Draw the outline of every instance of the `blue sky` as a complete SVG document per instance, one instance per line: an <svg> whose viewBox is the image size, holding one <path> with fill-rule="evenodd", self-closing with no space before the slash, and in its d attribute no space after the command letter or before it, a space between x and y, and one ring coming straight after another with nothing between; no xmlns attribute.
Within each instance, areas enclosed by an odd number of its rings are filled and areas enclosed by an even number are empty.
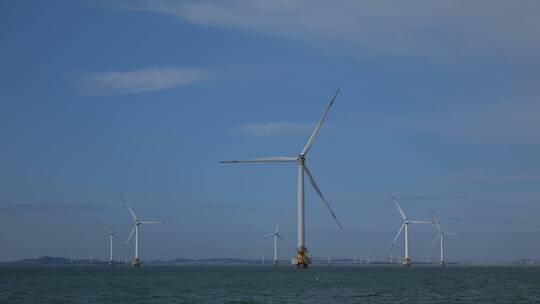
<svg viewBox="0 0 540 304"><path fill-rule="evenodd" d="M410 1L405 4L391 1L235 1L0 1L0 107L0 223L1 261L40 255L107 256L106 234L92 221L98 219L116 227L129 223L129 216L118 196L123 193L142 218L172 220L170 225L142 227L142 259L229 257L254 257L260 252L271 254L272 242L256 238L270 231L281 211L284 237L293 244L296 236L296 167L292 165L221 165L219 160L272 156L294 156L300 151L336 88L342 90L309 156L310 169L345 227L341 232L311 188L307 188L307 245L313 256L351 257L369 250L373 258L383 257L401 221L387 194L394 192L412 219L430 219L432 208L448 230L465 234L448 241L448 260L538 258L540 183L539 91L540 5L533 0L510 4L505 1ZM424 259L426 249L435 234L435 227L414 227L412 258ZM287 259L292 254L284 246L280 256ZM117 239L122 244L128 236L126 232Z"/></svg>

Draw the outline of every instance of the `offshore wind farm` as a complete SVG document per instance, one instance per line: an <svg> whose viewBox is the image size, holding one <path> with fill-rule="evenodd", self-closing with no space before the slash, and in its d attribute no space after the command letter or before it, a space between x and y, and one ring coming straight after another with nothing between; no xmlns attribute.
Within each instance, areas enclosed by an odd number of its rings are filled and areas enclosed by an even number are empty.
<svg viewBox="0 0 540 304"><path fill-rule="evenodd" d="M296 268L307 268L312 262L305 244L305 201L304 176L307 175L310 182L316 193L328 209L331 217L342 230L344 228L314 179L305 162L305 157L318 136L331 108L340 92L339 88L332 97L321 117L315 126L305 145L297 157L271 157L243 160L219 161L225 164L234 163L270 163L293 162L298 164L297 197L297 246L290 263ZM439 265L444 267L447 263L444 257L444 241L445 237L459 234L443 230L440 222L431 210L432 221L412 220L405 213L394 194L390 194L390 197L403 221L390 246L390 257L385 256L370 262L369 251L363 252L364 263L359 264L394 264L393 250L399 237L403 234L403 261L398 254L398 263L406 267L411 267L413 263L410 253L410 224L428 224L435 226L437 230L434 239L427 249L428 253L438 240L440 244L440 256ZM114 230L99 221L95 222L103 227L109 235L109 256L107 264L109 266L120 264L113 254L113 237L126 228L131 227L129 235L124 245L125 255L125 264L127 264L128 250L131 240L134 240L132 266L139 267L143 264L139 254L140 242L140 230L143 225L160 224L167 224L172 222L168 220L141 220L132 208L124 196L120 194L120 199L127 209L132 219L132 223L119 229ZM258 257L254 260L233 258L212 258L199 261L191 259L160 261L151 261L150 264L252 264L257 264ZM272 265L279 267L280 263L278 256L278 240L286 244L285 238L279 232L282 215L281 213L272 233L263 234L260 238L273 237L273 256ZM339 258L333 264L357 264L356 255ZM45 258L45 264L56 265L66 264L65 259L57 258ZM37 264L37 256L33 260L16 261L14 264ZM93 262L91 257L89 260L80 259L78 264L103 264L99 261ZM261 265L265 264L264 252L259 252L261 256ZM332 264L330 254L328 255L326 265ZM317 258L319 265L324 264L324 258ZM70 252L69 265L74 263ZM454 264L467 264L462 262L454 262ZM427 260L421 264L430 264Z"/></svg>
<svg viewBox="0 0 540 304"><path fill-rule="evenodd" d="M0 1L0 276L0 303L532 303L539 303L540 265L540 162L540 91L536 80L540 78L540 4L535 1L392 1L222 0Z"/></svg>
<svg viewBox="0 0 540 304"><path fill-rule="evenodd" d="M314 143L340 91L340 88L334 94L303 148L296 157L271 157L243 160L222 161L219 163L269 163L292 162L297 163L298 167L297 194L297 245L290 263L297 268L307 268L311 261L305 242L305 199L304 178L306 174L316 193L325 205L329 212L331 217L342 230L343 228L334 211L317 184L306 163L306 155ZM127 265L127 249L131 241L134 240L132 266L139 267L143 264L139 254L140 248L140 230L143 225L172 223L168 220L141 220L132 208L125 197L121 194L120 199L127 209L132 219L132 223L119 229L114 230L99 221L95 221L104 228L109 235L109 256L107 265L112 266L119 263L114 259L113 248L113 237L127 227L131 227L129 235L124 245L126 262ZM407 267L411 266L413 262L410 255L409 232L409 224L432 224L436 226L438 233L428 249L429 251L436 241L440 240L440 266L445 266L443 241L445 237L456 233L444 232L440 223L433 215L433 221L422 221L409 219L401 207L396 198L392 193L391 198L403 220L403 222L390 246L392 249L403 231L404 246L403 265ZM279 218L272 233L264 234L261 238L273 237L274 247L272 266L276 266L280 264L278 256L278 240L285 244L285 240L279 231L282 213ZM235 259L226 262L241 264L245 263L250 264L249 260ZM365 264L370 264L369 251L361 255L365 257ZM387 262L386 257L374 263L384 264ZM265 264L264 252L261 252L261 263ZM346 264L349 257L341 258L340 262ZM331 259L329 254L326 263L331 265ZM393 264L393 258L389 257L389 264ZM356 265L356 255L351 263ZM94 264L91 258L87 264ZM53 260L60 264L62 260ZM178 263L174 261L167 263ZM70 255L70 265L72 259Z"/></svg>

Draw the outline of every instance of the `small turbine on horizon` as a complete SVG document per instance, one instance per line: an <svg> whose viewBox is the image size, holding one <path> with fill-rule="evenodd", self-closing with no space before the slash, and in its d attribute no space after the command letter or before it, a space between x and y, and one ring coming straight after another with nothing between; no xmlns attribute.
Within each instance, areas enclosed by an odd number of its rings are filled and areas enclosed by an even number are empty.
<svg viewBox="0 0 540 304"><path fill-rule="evenodd" d="M403 230L405 230L404 235L404 255L405 260L403 261L403 265L409 267L411 266L412 262L409 255L409 233L408 228L409 224L432 224L432 222L425 221L421 221L409 220L400 206L397 200L393 194L391 197L399 211L402 218L404 222L398 231L392 243L391 248L394 246L396 241L400 235Z"/></svg>
<svg viewBox="0 0 540 304"><path fill-rule="evenodd" d="M141 221L127 202L127 201L122 195L122 199L129 211L133 219L133 227L126 243L129 243L135 233L135 255L132 264L135 268L141 266L141 262L139 258L139 226L145 224L165 224L171 222L167 220L155 221Z"/></svg>
<svg viewBox="0 0 540 304"><path fill-rule="evenodd" d="M265 238L272 237L274 238L274 258L273 262L274 266L278 266L279 264L277 246L277 241L278 239L285 243L286 243L285 239L279 234L279 229L280 225L281 215L277 222L273 232L261 236L261 238Z"/></svg>
<svg viewBox="0 0 540 304"><path fill-rule="evenodd" d="M129 226L126 226L120 229L114 230L113 230L101 222L96 220L95 222L98 224L99 224L108 232L109 236L109 259L108 266L112 266L114 264L113 251L113 238L115 234L123 230Z"/></svg>
<svg viewBox="0 0 540 304"><path fill-rule="evenodd" d="M306 173L311 184L328 209L332 217L342 230L343 228L336 216L329 203L324 196L315 181L313 176L305 163L305 157L313 144L328 114L330 109L340 91L339 88L334 95L308 140L301 152L296 157L271 157L247 160L223 161L219 163L257 163L261 162L265 163L284 162L292 162L297 163L298 167L297 195L298 215L298 227L297 246L295 255L292 260L292 264L299 268L307 268L311 261L305 243L305 202L304 179Z"/></svg>
<svg viewBox="0 0 540 304"><path fill-rule="evenodd" d="M428 252L434 246L438 239L439 241L440 239L440 263L439 261L440 266L444 266L445 265L444 254L444 237L446 236L453 235L457 235L459 234L444 231L440 223L440 221L436 220L433 212L432 210L433 220L433 224L435 224L438 230L438 233L436 237L431 244L428 249Z"/></svg>

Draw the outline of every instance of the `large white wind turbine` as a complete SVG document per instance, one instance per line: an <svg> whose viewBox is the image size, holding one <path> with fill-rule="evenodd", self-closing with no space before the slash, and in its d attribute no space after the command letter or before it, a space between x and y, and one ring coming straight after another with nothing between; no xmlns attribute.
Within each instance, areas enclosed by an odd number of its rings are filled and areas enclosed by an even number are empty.
<svg viewBox="0 0 540 304"><path fill-rule="evenodd" d="M139 219L131 207L130 207L125 198L122 197L122 199L129 211L133 219L133 227L127 241L128 244L135 233L135 255L131 265L137 267L141 265L141 262L139 258L139 226L145 224L163 224L171 222L166 220L154 221L143 221Z"/></svg>
<svg viewBox="0 0 540 304"><path fill-rule="evenodd" d="M274 238L274 259L273 263L276 267L279 263L277 249L277 241L278 239L284 242L285 243L286 242L282 236L279 233L280 219L278 219L278 221L272 233L264 234L266 235L261 236L261 238L265 238L272 237Z"/></svg>
<svg viewBox="0 0 540 304"><path fill-rule="evenodd" d="M297 247L295 256L292 260L292 263L298 268L306 268L310 263L310 259L308 255L308 251L305 245L305 209L304 174L307 174L311 184L317 193L325 204L334 220L335 220L341 229L342 227L330 205L322 193L305 163L305 157L313 144L339 92L339 89L338 89L326 109L304 147L297 157L271 157L247 160L242 160L224 161L220 163L247 163L270 162L296 162L298 166L298 183L297 194L298 216L298 226Z"/></svg>
<svg viewBox="0 0 540 304"><path fill-rule="evenodd" d="M408 228L409 224L432 224L432 222L425 221L421 221L409 220L400 206L396 198L392 194L392 200L393 200L401 215L404 222L398 231L392 243L391 247L393 247L396 241L400 235L403 230L405 230L404 235L404 247L405 259L402 264L409 267L412 263L409 254L409 233Z"/></svg>
<svg viewBox="0 0 540 304"><path fill-rule="evenodd" d="M434 218L433 222L436 226L438 230L438 233L436 237L431 244L429 248L429 250L434 246L438 239L439 241L440 239L440 265L443 266L445 265L444 254L444 237L450 235L457 235L459 234L444 231L439 221Z"/></svg>
<svg viewBox="0 0 540 304"><path fill-rule="evenodd" d="M99 224L108 232L109 236L109 247L110 245L109 252L109 260L108 265L111 266L114 264L113 251L113 236L117 233L121 231L126 228L127 228L127 226L116 230L113 230L104 224L98 221L95 222Z"/></svg>

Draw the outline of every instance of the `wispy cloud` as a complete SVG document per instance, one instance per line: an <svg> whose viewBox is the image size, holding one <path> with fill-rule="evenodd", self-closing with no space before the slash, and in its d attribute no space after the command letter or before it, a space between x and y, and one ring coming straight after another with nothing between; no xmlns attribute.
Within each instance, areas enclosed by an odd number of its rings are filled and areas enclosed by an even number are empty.
<svg viewBox="0 0 540 304"><path fill-rule="evenodd" d="M469 1L465 0L443 1L414 0L405 2L395 1L354 1L348 0L332 1L242 0L224 1L220 0L188 1L158 1L140 0L138 1L121 2L124 8L148 11L175 16L195 24L226 27L313 42L327 49L332 48L347 50L357 56L363 56L375 53L444 59L465 55L475 54L485 56L485 52L517 60L530 59L537 60L536 54L540 49L540 17L540 4L534 0L526 0L516 3L503 0L491 0Z"/></svg>
<svg viewBox="0 0 540 304"><path fill-rule="evenodd" d="M109 95L118 94L137 93L162 90L192 83L208 78L211 74L203 69L193 68L163 67L150 68L137 70L123 71L110 71L90 73L84 74L77 79L77 82L80 92L87 95Z"/></svg>
<svg viewBox="0 0 540 304"><path fill-rule="evenodd" d="M290 122L269 122L267 123L261 123L247 124L236 127L235 130L239 133L244 135L259 136L276 136L289 135L308 134L313 129L314 125L313 123L302 122L298 123Z"/></svg>
<svg viewBox="0 0 540 304"><path fill-rule="evenodd" d="M516 203L531 203L538 204L540 201L540 193L507 193L503 194L478 194L474 196L475 199L487 201L502 202L513 204Z"/></svg>
<svg viewBox="0 0 540 304"><path fill-rule="evenodd" d="M453 194L434 194L430 195L414 195L400 196L398 199L401 201L416 201L416 202L420 201L424 202L425 201L439 201L444 200L442 201L453 200L461 200L467 198L465 195Z"/></svg>
<svg viewBox="0 0 540 304"><path fill-rule="evenodd" d="M457 172L449 174L449 179L462 182L535 182L540 181L540 175L536 174L498 174L482 172L472 171L467 171L463 172Z"/></svg>
<svg viewBox="0 0 540 304"><path fill-rule="evenodd" d="M527 101L500 102L456 109L444 114L435 114L428 117L416 117L373 115L359 116L360 123L377 127L392 128L442 136L451 137L459 141L474 143L497 143L501 142L536 143L540 141L540 135L537 131L540 127L540 105L539 98L532 98Z"/></svg>
<svg viewBox="0 0 540 304"><path fill-rule="evenodd" d="M0 212L5 213L52 213L75 212L95 212L107 208L106 206L86 204L64 203L42 203L38 204L13 204L0 207Z"/></svg>
<svg viewBox="0 0 540 304"><path fill-rule="evenodd" d="M229 211L250 212L254 210L252 209L247 206L242 204L232 203L224 203L204 202L199 202L201 203L196 203L189 205L199 211L207 211L222 212Z"/></svg>

